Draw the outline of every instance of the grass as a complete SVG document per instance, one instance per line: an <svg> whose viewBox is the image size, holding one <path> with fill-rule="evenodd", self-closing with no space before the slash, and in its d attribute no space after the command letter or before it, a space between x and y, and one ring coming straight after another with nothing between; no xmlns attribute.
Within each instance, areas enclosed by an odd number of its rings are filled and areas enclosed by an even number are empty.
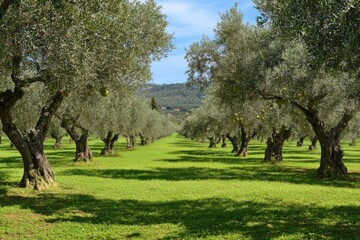
<svg viewBox="0 0 360 240"><path fill-rule="evenodd" d="M74 146L67 144L60 150L52 150L52 140L46 142L46 152L54 171L59 187L41 192L15 187L22 175L22 163L18 153L10 147L6 139L0 147L0 239L211 239L360 239L360 147L345 147L345 161L350 173L348 178L341 180L323 180L316 178L316 170L319 164L319 150L312 152L306 150L307 143L302 147L295 147L295 143L287 142L284 148L284 162L275 165L261 163L265 147L263 143L255 142L251 144L248 159L237 158L230 154L230 147L223 149L208 149L207 145L187 140L179 136L174 135L147 146L140 146L136 151L126 151L122 140L117 146L117 155L109 157L98 157L103 144L99 140L91 139L90 144L96 157L94 161L89 163L73 163Z"/></svg>

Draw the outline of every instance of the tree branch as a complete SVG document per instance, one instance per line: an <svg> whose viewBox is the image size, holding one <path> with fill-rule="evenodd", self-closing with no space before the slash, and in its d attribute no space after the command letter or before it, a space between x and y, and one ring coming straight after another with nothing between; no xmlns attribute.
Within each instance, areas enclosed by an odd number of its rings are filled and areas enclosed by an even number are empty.
<svg viewBox="0 0 360 240"><path fill-rule="evenodd" d="M57 94L52 97L51 98L48 102L47 105L42 108L41 114L35 128L39 134L39 131L43 136L41 137L44 137L48 131L51 120L60 106L64 97L63 96L61 92L57 92Z"/></svg>
<svg viewBox="0 0 360 240"><path fill-rule="evenodd" d="M332 133L335 138L339 138L340 137L340 133L347 127L349 121L353 118L355 114L355 110L354 109L352 110L346 110L344 114L339 122L336 126L332 128L330 132Z"/></svg>
<svg viewBox="0 0 360 240"><path fill-rule="evenodd" d="M309 108L307 109L313 109L314 105L318 103L320 101L327 96L327 93L323 93L321 94L320 94L316 96L309 99L307 107Z"/></svg>

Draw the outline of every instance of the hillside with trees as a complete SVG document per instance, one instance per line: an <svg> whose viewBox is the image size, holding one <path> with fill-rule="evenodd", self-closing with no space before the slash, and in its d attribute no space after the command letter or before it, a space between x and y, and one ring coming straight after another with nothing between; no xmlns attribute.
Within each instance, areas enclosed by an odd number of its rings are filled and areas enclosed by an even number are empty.
<svg viewBox="0 0 360 240"><path fill-rule="evenodd" d="M199 86L187 87L185 83L178 83L174 84L165 84L161 85L153 84L149 84L145 85L139 89L138 93L143 96L147 98L149 104L153 96L156 102L159 112L165 114L170 114L175 116L178 118L182 118L186 116L191 110L196 108L200 106L204 94L200 90Z"/></svg>

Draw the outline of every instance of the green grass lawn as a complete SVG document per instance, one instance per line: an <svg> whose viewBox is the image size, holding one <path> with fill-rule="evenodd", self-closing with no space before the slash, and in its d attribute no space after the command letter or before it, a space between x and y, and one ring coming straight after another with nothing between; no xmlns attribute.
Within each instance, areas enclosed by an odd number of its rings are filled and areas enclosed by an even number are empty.
<svg viewBox="0 0 360 240"><path fill-rule="evenodd" d="M73 163L74 145L65 144L62 150L52 150L53 141L49 140L46 144L46 152L54 171L59 187L41 192L16 187L22 175L22 162L16 150L9 148L9 143L5 140L0 146L0 239L211 239L360 239L360 147L349 147L345 145L345 161L350 173L347 180L323 180L316 178L316 170L319 165L319 150L307 152L308 141L303 147L295 147L295 143L287 142L284 148L284 162L275 165L262 163L264 143L254 142L250 146L248 159L233 157L230 147L223 149L208 149L207 145L191 141L177 135L173 135L148 146L140 146L134 151L124 151L124 138L117 145L117 155L109 157L98 157L103 143L99 140L91 139L90 144L96 157L91 163Z"/></svg>

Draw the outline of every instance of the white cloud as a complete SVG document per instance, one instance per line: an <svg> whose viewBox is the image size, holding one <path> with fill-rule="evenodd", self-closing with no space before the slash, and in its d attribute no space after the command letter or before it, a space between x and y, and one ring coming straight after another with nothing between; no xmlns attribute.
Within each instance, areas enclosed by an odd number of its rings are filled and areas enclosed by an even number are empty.
<svg viewBox="0 0 360 240"><path fill-rule="evenodd" d="M218 13L210 11L210 10L200 6L194 2L174 1L159 1L159 4L163 6L163 11L167 16L170 23L169 32L174 32L176 37L187 37L202 34L212 34L213 29L216 25L218 18Z"/></svg>
<svg viewBox="0 0 360 240"><path fill-rule="evenodd" d="M162 11L167 17L167 21L169 22L168 33L175 33L174 45L175 43L177 49L170 53L169 57L161 60L161 62L156 62L152 64L153 78L155 83L168 83L185 82L187 78L185 72L187 69L187 64L184 58L185 53L184 48L188 47L190 43L201 40L202 35L206 35L210 37L214 34L213 30L216 26L219 19L219 14L231 8L234 4L235 0L156 0L157 4L162 5ZM239 9L244 13L244 20L254 25L257 11L253 9L254 4L253 4L252 0L237 0Z"/></svg>

